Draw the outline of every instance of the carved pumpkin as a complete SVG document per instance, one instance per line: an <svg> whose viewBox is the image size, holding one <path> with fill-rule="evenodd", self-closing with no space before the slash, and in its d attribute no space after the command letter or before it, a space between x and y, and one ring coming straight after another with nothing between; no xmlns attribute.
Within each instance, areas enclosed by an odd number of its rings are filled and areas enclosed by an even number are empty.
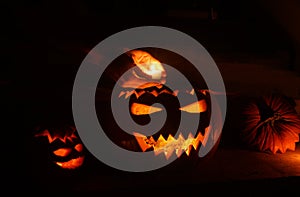
<svg viewBox="0 0 300 197"><path fill-rule="evenodd" d="M48 148L49 152L49 156L50 160L60 167L64 169L75 169L79 168L83 164L85 157L84 151L84 147L77 135L75 126L65 125L57 128L52 128L44 129L36 134L35 133L35 137L42 137L46 139L49 144Z"/></svg>
<svg viewBox="0 0 300 197"><path fill-rule="evenodd" d="M187 159L193 165L197 163L199 158L197 154L200 147L206 143L204 139L207 134L211 131L210 120L210 92L203 89L181 90L172 90L164 85L168 77L166 70L159 61L147 52L139 50L134 50L127 53L127 55L117 58L101 78L99 82L105 85L114 83L109 83L109 79L115 82L118 80L122 83L116 84L122 87L118 99L126 105L125 100L129 99L129 105L128 109L133 120L140 125L145 125L149 123L150 119L150 114L154 115L162 112L163 108L153 106L154 102L163 105L168 115L164 125L161 129L151 136L146 136L137 131L131 134L124 132L116 123L113 116L109 99L106 100L102 98L110 95L110 91L114 85L105 88L98 89L96 93L96 107L98 111L98 119L103 129L111 140L119 146L127 150L140 152L153 151L155 155L168 159L172 154L176 154L187 165ZM190 116L200 115L199 126L198 130L195 136L190 134L186 136L180 134L177 139L174 138L179 125L181 112L186 113ZM198 101L191 103L186 103L181 107L177 97L180 93L187 97L197 95ZM135 65L138 65L132 72L122 76L121 74ZM213 151L218 146L219 138L214 139L215 145ZM178 159L173 162L177 167ZM138 88L134 87L138 84Z"/></svg>
<svg viewBox="0 0 300 197"><path fill-rule="evenodd" d="M167 110L169 115L166 121L168 123L161 129L162 130L151 136L144 136L138 133L133 133L142 151L153 150L156 155L163 153L167 159L174 153L179 157L183 151L188 157L192 149L198 150L199 144L203 142L204 136L204 132L208 125L201 124L199 131L196 136L192 136L192 133L187 136L179 135L178 139L174 138L180 118L179 114L181 110L185 113L190 113L191 115L194 113L205 113L207 109L207 102L202 94L202 98L198 102L190 103L183 107L180 107L176 97L181 92L175 93L162 85L158 84L155 86L151 87L140 90L136 90L135 94L132 95L130 104L131 108L131 113L134 120L139 121L143 124L143 120L148 120L150 114L154 113L158 113L163 109L151 106L153 103L158 102L162 104ZM200 119L205 123L207 121ZM186 94L187 97L190 94Z"/></svg>
<svg viewBox="0 0 300 197"><path fill-rule="evenodd" d="M245 118L245 128L242 129L241 138L248 148L249 147L259 151L275 153L283 153L289 150L295 150L295 144L299 141L300 125L300 119L291 100L283 95L275 94L271 94L273 95L263 96L255 100L250 102L244 110L243 114Z"/></svg>

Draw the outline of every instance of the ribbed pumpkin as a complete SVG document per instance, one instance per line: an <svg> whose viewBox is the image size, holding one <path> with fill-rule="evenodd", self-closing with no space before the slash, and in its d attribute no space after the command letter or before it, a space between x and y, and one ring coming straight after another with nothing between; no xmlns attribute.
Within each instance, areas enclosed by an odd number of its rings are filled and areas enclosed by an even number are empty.
<svg viewBox="0 0 300 197"><path fill-rule="evenodd" d="M300 124L300 118L295 109L294 101L286 96L281 94L271 94L269 95L265 95L250 101L243 111L243 115L245 123L240 136L243 142L246 146L262 152L280 153L284 153L288 150L295 151L296 143L299 142Z"/></svg>

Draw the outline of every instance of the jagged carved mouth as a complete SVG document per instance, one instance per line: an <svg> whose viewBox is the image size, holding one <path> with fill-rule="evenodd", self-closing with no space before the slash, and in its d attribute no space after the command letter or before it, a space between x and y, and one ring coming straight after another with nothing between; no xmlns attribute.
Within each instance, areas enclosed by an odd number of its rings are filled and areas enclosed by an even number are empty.
<svg viewBox="0 0 300 197"><path fill-rule="evenodd" d="M166 140L163 136L164 135L159 135L158 139L156 141L152 136L148 137L143 135L139 133L134 133L135 138L143 152L147 151L148 150L153 150L155 155L158 155L163 153L165 155L166 159L169 159L172 154L175 153L177 157L180 157L182 153L184 153L188 156L189 156L192 149L197 150L200 144L204 145L205 146L207 138L206 136L208 136L210 130L210 126L205 129L205 132L204 137L201 132L198 132L198 133L195 138L190 132L187 138L184 138L181 132L176 140L172 135L168 136Z"/></svg>
<svg viewBox="0 0 300 197"><path fill-rule="evenodd" d="M202 128L203 131L198 131L195 136L190 133L187 136L181 133L180 132L178 136L176 133L168 133L165 129L151 136L146 136L138 132L134 132L133 135L138 145L142 152L149 151L153 151L155 155L164 154L165 158L168 159L174 154L179 158L184 152L188 157L192 150L197 150L201 145L205 145L208 136L211 128L207 125L204 129ZM162 85L153 83L152 86L144 89L136 90L129 92L121 92L119 96L125 99L131 98L133 100L130 104L130 111L132 115L139 118L147 116L151 114L158 113L164 109L157 107L153 106L146 102L154 99L163 100L160 98L166 98L170 103L169 97L175 97L181 92L177 90L173 91L169 90ZM192 114L199 114L207 112L207 104L206 100L202 98L197 101L176 109L176 104L172 103L172 110ZM195 95L195 90L193 89L184 93L188 95Z"/></svg>
<svg viewBox="0 0 300 197"><path fill-rule="evenodd" d="M55 162L56 164L62 168L67 169L75 169L82 165L84 161L85 156L84 158L84 156L79 156L79 157L71 159L71 160L64 162Z"/></svg>

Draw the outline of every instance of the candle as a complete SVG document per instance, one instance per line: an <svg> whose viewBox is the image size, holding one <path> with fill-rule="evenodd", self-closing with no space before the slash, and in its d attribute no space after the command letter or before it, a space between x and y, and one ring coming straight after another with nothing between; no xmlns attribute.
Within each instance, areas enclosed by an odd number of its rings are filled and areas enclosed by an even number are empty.
<svg viewBox="0 0 300 197"><path fill-rule="evenodd" d="M151 73L152 79L157 80L161 79L161 71L159 70L153 70Z"/></svg>

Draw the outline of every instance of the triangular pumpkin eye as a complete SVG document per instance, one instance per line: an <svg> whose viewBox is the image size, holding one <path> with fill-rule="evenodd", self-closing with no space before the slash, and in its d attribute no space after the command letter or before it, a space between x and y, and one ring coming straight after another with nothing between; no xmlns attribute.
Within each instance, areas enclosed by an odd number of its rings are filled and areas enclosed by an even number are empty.
<svg viewBox="0 0 300 197"><path fill-rule="evenodd" d="M201 100L200 100L190 104L183 107L179 108L179 110L184 111L190 113L198 113L205 112L207 109L207 105L204 99L203 99Z"/></svg>
<svg viewBox="0 0 300 197"><path fill-rule="evenodd" d="M70 148L62 148L58 149L52 152L57 156L64 157L69 155L71 153L72 149Z"/></svg>
<svg viewBox="0 0 300 197"><path fill-rule="evenodd" d="M81 152L83 151L83 145L79 143L80 144L75 145L75 147L74 147L76 151Z"/></svg>
<svg viewBox="0 0 300 197"><path fill-rule="evenodd" d="M131 110L132 114L137 115L147 115L157 112L162 111L162 108L151 106L143 104L137 103L133 103L131 106Z"/></svg>
<svg viewBox="0 0 300 197"><path fill-rule="evenodd" d="M161 111L162 111L162 108L156 107L138 103L133 103L131 106L131 113L135 115L147 115ZM204 99L203 99L201 100L200 100L190 104L183 107L179 108L179 110L184 111L190 113L198 113L205 112L207 109L207 105Z"/></svg>

